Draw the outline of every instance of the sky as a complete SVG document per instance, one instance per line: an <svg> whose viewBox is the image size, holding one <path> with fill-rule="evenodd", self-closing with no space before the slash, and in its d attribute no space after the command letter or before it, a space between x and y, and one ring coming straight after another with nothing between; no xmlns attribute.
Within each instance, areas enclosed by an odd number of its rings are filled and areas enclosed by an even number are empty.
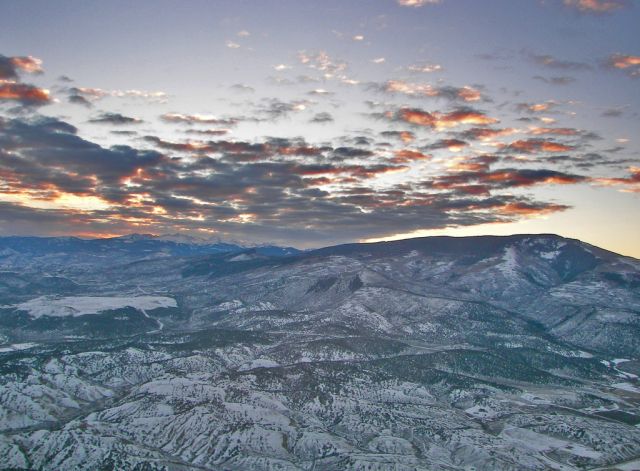
<svg viewBox="0 0 640 471"><path fill-rule="evenodd" d="M640 257L640 2L619 0L381 0L88 1L0 1L0 235L65 235L103 237L132 233L185 234L200 238L283 244L304 248L348 242L399 239L419 236L550 233L576 238L625 255Z"/></svg>

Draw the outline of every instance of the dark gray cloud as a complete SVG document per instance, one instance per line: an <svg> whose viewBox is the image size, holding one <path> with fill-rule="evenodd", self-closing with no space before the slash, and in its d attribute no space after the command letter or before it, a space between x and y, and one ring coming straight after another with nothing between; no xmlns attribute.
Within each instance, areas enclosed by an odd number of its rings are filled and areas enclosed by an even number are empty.
<svg viewBox="0 0 640 471"><path fill-rule="evenodd" d="M231 86L230 85L230 89L236 92L243 93L251 93L256 92L254 88L248 85L240 83L238 83Z"/></svg>
<svg viewBox="0 0 640 471"><path fill-rule="evenodd" d="M622 117L624 114L624 110L619 108L609 108L611 109L604 110L601 114L601 116L611 118L615 118Z"/></svg>
<svg viewBox="0 0 640 471"><path fill-rule="evenodd" d="M263 118L257 118L257 120L278 120L284 118L290 117L293 113L297 113L305 110L314 104L314 103L308 100L296 100L284 101L277 98L268 98L261 101L256 110L259 115L263 116Z"/></svg>
<svg viewBox="0 0 640 471"><path fill-rule="evenodd" d="M567 85L576 82L576 78L568 76L556 76L546 77L537 75L532 78L548 84L555 85Z"/></svg>
<svg viewBox="0 0 640 471"><path fill-rule="evenodd" d="M36 117L29 119L1 119L0 124L2 191L29 193L30 199L55 200L61 193L99 198L105 205L87 210L42 210L17 204L0 206L0 218L19 220L25 231L35 220L46 221L51 233L127 232L147 226L154 231L169 229L211 229L237 237L291 242L300 237L309 244L328 243L455 224L471 224L514 220L524 215L564 210L565 206L536 201L524 196L496 195L492 191L538 184L567 183L580 177L551 171L523 172L512 169L490 172L489 167L498 157L479 157L472 162L475 169L420 184L404 183L383 189L369 183L380 175L407 170L405 160L387 161L370 150L351 146L313 146L301 139L264 138L256 142L209 140L194 142L173 142L149 135L144 140L161 152L137 149L127 146L104 147L79 137L73 125L51 118ZM322 186L330 183L335 186L330 192Z"/></svg>
<svg viewBox="0 0 640 471"><path fill-rule="evenodd" d="M333 116L330 113L326 112L321 112L316 114L311 118L310 122L315 123L321 124L333 122L334 120Z"/></svg>
<svg viewBox="0 0 640 471"><path fill-rule="evenodd" d="M122 125L141 124L143 121L139 119L123 115L119 113L105 112L96 117L89 120L90 123L101 124Z"/></svg>
<svg viewBox="0 0 640 471"><path fill-rule="evenodd" d="M85 107L90 108L92 107L92 103L84 97L82 95L72 94L73 95L69 95L67 99L69 103L74 104L85 106Z"/></svg>
<svg viewBox="0 0 640 471"><path fill-rule="evenodd" d="M536 53L526 50L522 51L522 53L526 58L532 62L548 69L581 71L594 69L592 65L586 62L562 59L553 56L548 54L542 54Z"/></svg>

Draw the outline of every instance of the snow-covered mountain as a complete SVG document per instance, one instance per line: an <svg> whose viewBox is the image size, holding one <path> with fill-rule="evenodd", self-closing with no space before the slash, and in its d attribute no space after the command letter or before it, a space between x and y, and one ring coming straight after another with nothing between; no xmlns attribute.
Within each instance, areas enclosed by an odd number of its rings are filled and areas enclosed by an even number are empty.
<svg viewBox="0 0 640 471"><path fill-rule="evenodd" d="M142 236L83 245L86 241L0 239L0 469L210 469L210 470L637 469L640 461L640 262L573 240L552 235L448 238L446 236L374 244L350 244L305 252L261 248L201 252L163 245L150 256L135 257L126 247L159 247L157 243L188 247L208 247ZM100 258L101 243L111 247L107 263Z"/></svg>

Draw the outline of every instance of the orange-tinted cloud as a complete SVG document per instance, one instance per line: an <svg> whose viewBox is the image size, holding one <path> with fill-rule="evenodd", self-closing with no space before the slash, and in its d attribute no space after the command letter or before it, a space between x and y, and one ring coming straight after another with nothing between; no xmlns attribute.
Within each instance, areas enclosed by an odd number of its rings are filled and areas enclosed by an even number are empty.
<svg viewBox="0 0 640 471"><path fill-rule="evenodd" d="M500 206L494 208L498 213L509 216L521 216L532 217L541 216L569 209L569 206L550 203L542 204L538 204L519 202L514 203L510 203Z"/></svg>
<svg viewBox="0 0 640 471"><path fill-rule="evenodd" d="M610 67L621 70L631 77L636 78L640 77L640 56L629 55L621 54L612 54L609 58L607 63Z"/></svg>
<svg viewBox="0 0 640 471"><path fill-rule="evenodd" d="M611 62L612 66L617 68L624 69L635 66L640 66L640 56L634 56L617 54L611 57Z"/></svg>
<svg viewBox="0 0 640 471"><path fill-rule="evenodd" d="M441 0L397 0L397 3L402 6L408 7L412 7L416 8L431 4L437 4L441 2Z"/></svg>
<svg viewBox="0 0 640 471"><path fill-rule="evenodd" d="M471 140L477 140L486 141L501 137L507 136L513 134L517 132L517 130L513 128L504 128L500 129L484 128L471 128L461 133L460 136L466 139Z"/></svg>
<svg viewBox="0 0 640 471"><path fill-rule="evenodd" d="M402 142L407 143L413 142L415 139L415 134L409 131L384 131L380 134L387 138L396 138L401 140Z"/></svg>
<svg viewBox="0 0 640 471"><path fill-rule="evenodd" d="M465 86L460 88L449 86L439 86L435 87L430 84L408 82L401 80L389 80L381 87L383 91L390 93L400 93L408 96L423 97L430 97L435 98L437 97L468 102L473 102L481 100L482 96L479 90L469 86Z"/></svg>
<svg viewBox="0 0 640 471"><path fill-rule="evenodd" d="M529 134L536 135L554 135L571 136L578 135L579 131L573 128L560 128L538 127L531 127L528 132Z"/></svg>
<svg viewBox="0 0 640 471"><path fill-rule="evenodd" d="M404 150L399 150L394 153L394 157L390 160L395 163L405 163L414 161L419 160L426 160L431 158L431 156L415 150L403 149Z"/></svg>
<svg viewBox="0 0 640 471"><path fill-rule="evenodd" d="M503 189L550 184L560 185L573 184L589 181L587 177L544 169L500 169L491 171L481 168L475 169L472 161L465 169L465 162L457 163L453 170L464 170L435 178L432 183L435 188L461 190L470 185L476 186L480 185L486 188L495 189Z"/></svg>
<svg viewBox="0 0 640 471"><path fill-rule="evenodd" d="M0 81L0 100L16 101L26 105L42 105L50 102L50 96L49 91L29 84L18 83L11 81Z"/></svg>
<svg viewBox="0 0 640 471"><path fill-rule="evenodd" d="M602 178L594 179L595 182L606 186L624 186L622 191L629 192L640 193L640 167L631 167L628 169L630 173L629 177L607 178Z"/></svg>
<svg viewBox="0 0 640 471"><path fill-rule="evenodd" d="M541 103L519 103L516 107L518 111L524 111L530 113L537 113L544 112L548 111L557 106L557 103L553 101L549 101Z"/></svg>
<svg viewBox="0 0 640 471"><path fill-rule="evenodd" d="M17 69L19 69L28 73L43 73L42 65L42 61L40 59L29 56L24 57L12 57L11 61Z"/></svg>
<svg viewBox="0 0 640 471"><path fill-rule="evenodd" d="M13 80L18 78L18 72L35 73L43 73L42 62L40 59L30 56L8 57L0 55L0 80Z"/></svg>
<svg viewBox="0 0 640 471"><path fill-rule="evenodd" d="M549 141L541 139L527 139L523 140L517 140L506 147L510 150L527 153L546 152L556 153L557 152L567 152L575 149L575 147L553 141Z"/></svg>
<svg viewBox="0 0 640 471"><path fill-rule="evenodd" d="M468 146L468 143L459 139L441 139L432 144L426 147L429 149L443 149L445 148L452 152L457 152L461 151L464 147Z"/></svg>
<svg viewBox="0 0 640 471"><path fill-rule="evenodd" d="M482 97L478 90L468 86L463 86L457 94L465 101L470 102L479 101Z"/></svg>
<svg viewBox="0 0 640 471"><path fill-rule="evenodd" d="M528 186L539 184L573 184L585 181L585 177L548 170L498 170L493 172L487 173L481 178L486 182L499 182L511 187Z"/></svg>
<svg viewBox="0 0 640 471"><path fill-rule="evenodd" d="M407 143L411 142L415 139L415 135L412 133L408 131L401 131L400 134L400 138L403 142Z"/></svg>
<svg viewBox="0 0 640 471"><path fill-rule="evenodd" d="M620 0L564 0L564 5L584 13L609 13L625 6L627 2Z"/></svg>
<svg viewBox="0 0 640 471"><path fill-rule="evenodd" d="M454 127L463 124L469 124L481 126L497 123L498 120L490 117L481 112L470 109L462 109L447 113L435 112L428 112L423 110L410 108L403 108L397 113L396 118L400 120L411 124L439 129Z"/></svg>

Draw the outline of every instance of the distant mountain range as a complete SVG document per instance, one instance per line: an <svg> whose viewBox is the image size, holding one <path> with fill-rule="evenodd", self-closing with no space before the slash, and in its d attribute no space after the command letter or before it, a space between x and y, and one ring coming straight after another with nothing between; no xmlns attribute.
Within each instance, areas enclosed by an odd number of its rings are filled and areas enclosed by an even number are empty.
<svg viewBox="0 0 640 471"><path fill-rule="evenodd" d="M348 244L307 251L271 246L249 247L181 238L136 235L107 239L0 237L0 469L237 470L389 470L638 469L640 462L640 262L579 241L552 235L521 235L502 237L435 237L369 244Z"/></svg>
<svg viewBox="0 0 640 471"><path fill-rule="evenodd" d="M240 252L251 248L262 254L270 256L282 256L300 253L296 248L265 245L250 247L222 241L211 241L180 235L157 236L146 234L131 234L119 237L96 239L87 239L72 237L0 237L0 267L8 268L13 267L19 268L43 266L65 270L71 267L111 266L143 259L174 256L194 256L211 254Z"/></svg>

